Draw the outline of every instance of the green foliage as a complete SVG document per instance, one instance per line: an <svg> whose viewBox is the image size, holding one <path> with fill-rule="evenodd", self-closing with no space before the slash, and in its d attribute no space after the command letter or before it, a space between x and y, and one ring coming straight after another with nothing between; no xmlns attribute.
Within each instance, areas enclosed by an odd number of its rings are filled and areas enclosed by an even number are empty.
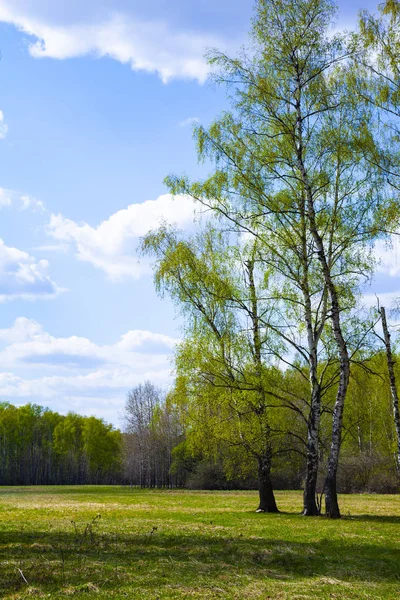
<svg viewBox="0 0 400 600"><path fill-rule="evenodd" d="M194 413L200 414L222 444L238 445L249 454L259 458L263 429L270 452L275 442L272 437L274 413L265 399L274 395L264 384L264 375L272 365L271 356L294 369L302 376L309 372L308 416L298 407L307 402L307 396L290 398L290 388L280 389L276 399L282 407L289 406L308 421L307 496L314 497L322 398L335 384L337 392L333 414L332 439L326 484L327 512L339 517L335 488L342 433L343 411L350 374L350 359L364 344L371 322L358 314L361 285L372 276L375 266L373 246L398 226L400 216L397 189L391 178L399 175L400 138L398 128L382 127L382 110L398 116L396 105L399 88L399 53L398 2L392 1L384 3L381 21L364 14L362 36L330 33L337 6L331 0L258 0L251 35L252 48L234 59L216 50L209 55L217 83L224 85L232 106L208 127L196 127L195 136L199 161L212 163L213 170L206 180L191 182L188 177L170 176L165 180L172 193L187 194L211 212L220 227L246 239L248 256L242 253L242 264L252 265L247 281L257 273L257 285L247 287L248 328L253 330L252 346L246 342L244 318L238 315L246 305L244 287L239 282L247 277L239 262L230 261L231 251L216 252L217 259L229 265L230 290L214 284L226 280L213 268L210 287L209 256L202 256L200 239L184 242L174 233L165 246L156 232L144 245L158 259L155 278L158 288L172 295L187 316L186 344L194 347L177 356L178 371L184 368L184 355L189 356L192 395L202 396L203 410L197 403ZM217 408L209 409L209 391L204 391L204 379L208 385L227 390ZM377 48L378 72L372 63L364 63ZM317 514L317 508L311 503L307 514ZM302 441L296 430L287 433ZM239 257L241 239L235 241ZM185 263L189 268L177 274ZM339 360L339 378L335 372ZM271 337L265 346L266 333Z"/></svg>
<svg viewBox="0 0 400 600"><path fill-rule="evenodd" d="M0 406L0 485L14 484L89 483L117 481L120 477L121 465L121 433L95 417L83 417L70 412L66 417L33 404L17 407L3 402Z"/></svg>
<svg viewBox="0 0 400 600"><path fill-rule="evenodd" d="M170 401L176 404L187 439L174 450L175 464L192 474L200 463L208 464L221 465L228 480L245 480L256 475L256 466L250 448L255 451L262 442L259 416L249 409L252 394L222 388L214 385L206 385L200 376L203 366L196 375L200 357L193 355L193 342L187 345L188 354L184 357L185 369L181 368L174 391L170 395ZM385 354L379 353L370 358L354 362L345 411L341 466L339 470L338 490L348 492L360 492L371 491L391 493L400 489L396 471L396 440ZM303 486L305 474L305 457L307 445L308 385L308 373L305 368L302 375L296 369L271 369L266 373L265 388L275 393L274 407L269 416L273 456L272 478L277 489L297 488ZM321 490L331 436L331 414L334 403L338 374L336 366L321 363L319 369L323 371L327 383L322 401L320 435L320 470L319 489ZM400 378L400 365L396 362L396 373ZM283 393L290 390L290 396Z"/></svg>
<svg viewBox="0 0 400 600"><path fill-rule="evenodd" d="M92 472L99 481L102 481L107 474L113 472L118 473L120 468L121 454L121 433L114 429L112 425L107 425L101 420L94 417L85 417L82 430L83 450L88 462L90 472Z"/></svg>
<svg viewBox="0 0 400 600"><path fill-rule="evenodd" d="M380 16L372 15L366 9L361 12L359 22L359 30L353 39L357 51L355 63L349 74L355 94L355 101L365 103L374 108L377 118L377 125L374 134L380 145L373 151L369 150L371 160L377 164L386 175L394 195L393 204L398 205L399 180L400 176L400 155L398 146L400 138L400 5L398 0L386 0L379 5Z"/></svg>

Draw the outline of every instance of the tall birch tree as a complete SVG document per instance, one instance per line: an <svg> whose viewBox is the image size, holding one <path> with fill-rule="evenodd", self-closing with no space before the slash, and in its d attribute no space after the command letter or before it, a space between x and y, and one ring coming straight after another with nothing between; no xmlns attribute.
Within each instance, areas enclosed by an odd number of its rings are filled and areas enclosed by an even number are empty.
<svg viewBox="0 0 400 600"><path fill-rule="evenodd" d="M296 302L293 290L301 294L301 322L307 331L305 359L310 367L311 408L309 426L309 457L304 514L315 514L314 482L320 401L317 348L328 317L330 330L335 342L340 371L332 428L332 441L325 484L326 512L331 517L340 517L336 488L336 480L341 442L344 404L350 375L350 356L342 316L355 306L355 291L361 279L369 276L373 265L370 254L372 241L382 235L391 215L381 191L383 186L376 165L366 159L364 146L373 144L371 132L373 113L366 105L359 106L353 102L352 91L345 76L350 50L343 37L331 35L329 29L335 14L335 5L329 0L258 0L253 26L251 52L234 59L215 51L209 58L216 69L216 82L227 85L232 108L207 129L199 127L194 131L200 159L214 161L215 172L205 181L192 183L187 178L169 177L167 182L174 193L186 193L230 222L239 230L262 240L269 265L279 273L282 282L280 298ZM308 275L304 276L310 269L317 284L313 294L307 291ZM304 243L305 251L296 251Z"/></svg>

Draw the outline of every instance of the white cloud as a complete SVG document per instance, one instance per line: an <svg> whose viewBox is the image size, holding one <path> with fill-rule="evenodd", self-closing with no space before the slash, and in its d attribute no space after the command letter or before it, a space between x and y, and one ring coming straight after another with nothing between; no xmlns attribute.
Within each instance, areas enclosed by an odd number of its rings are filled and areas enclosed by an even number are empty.
<svg viewBox="0 0 400 600"><path fill-rule="evenodd" d="M72 336L65 338L56 338L47 333L40 324L33 320L22 317L16 319L13 325L7 329L0 330L0 341L6 344L5 350L0 351L0 363L4 369L24 364L39 365L50 368L75 369L82 369L91 368L93 364L105 366L124 366L134 370L139 367L165 365L164 357L171 354L178 340L165 335L141 330L132 330L123 335L117 342L111 345L98 345L86 338L77 336Z"/></svg>
<svg viewBox="0 0 400 600"><path fill-rule="evenodd" d="M6 246L3 240L0 239L0 302L4 302L16 299L23 299L28 300L53 298L62 291L56 285L47 274L48 266L48 261L44 260L37 260L27 253L16 248Z"/></svg>
<svg viewBox="0 0 400 600"><path fill-rule="evenodd" d="M8 132L8 126L4 121L4 116L3 111L0 110L0 139L4 139L6 136Z"/></svg>
<svg viewBox="0 0 400 600"><path fill-rule="evenodd" d="M190 117L180 122L179 125L181 127L193 126L193 125L201 123L200 122L200 118L198 117Z"/></svg>
<svg viewBox="0 0 400 600"><path fill-rule="evenodd" d="M395 305L398 298L400 298L400 290L393 290L395 291L388 292L378 293L380 292L372 293L367 293L362 296L362 301L363 305L367 308L378 308L378 300L380 306L383 306L389 309Z"/></svg>
<svg viewBox="0 0 400 600"><path fill-rule="evenodd" d="M165 83L172 78L191 78L202 82L207 78L208 67L203 57L207 47L221 46L221 40L211 35L185 30L178 31L170 27L165 20L151 21L137 18L133 13L113 10L112 2L107 12L93 10L84 23L77 10L76 16L64 21L62 5L58 17L50 16L51 10L43 10L20 0L0 0L0 20L15 25L17 28L35 39L28 48L34 58L48 57L58 59L65 59L92 54L97 57L108 56L122 63L130 65L133 70L157 73Z"/></svg>
<svg viewBox="0 0 400 600"><path fill-rule="evenodd" d="M393 277L400 275L400 234L392 235L389 243L382 241L377 242L374 249L374 254L378 262L378 271L385 273Z"/></svg>
<svg viewBox="0 0 400 600"><path fill-rule="evenodd" d="M2 188L0 188L0 207L11 206L12 202L12 193L8 190L6 190Z"/></svg>
<svg viewBox="0 0 400 600"><path fill-rule="evenodd" d="M35 321L22 317L16 319L14 323L10 328L2 329L0 331L0 341L4 342L8 344L13 343L22 343L40 338L43 331L42 327Z"/></svg>
<svg viewBox="0 0 400 600"><path fill-rule="evenodd" d="M21 204L21 208L24 210L29 209L29 208L35 211L39 211L44 212L45 210L44 203L41 201L27 195L22 195L19 197Z"/></svg>
<svg viewBox="0 0 400 600"><path fill-rule="evenodd" d="M179 340L160 334L138 330L129 331L113 344L107 345L99 345L86 338L77 336L58 338L48 334L38 322L20 316L10 328L0 330L0 363L5 371L0 376L0 397L15 401L35 401L49 405L53 409L62 411L73 410L86 414L94 413L116 422L116 408L122 408L126 392L132 387L148 379L161 386L167 386L171 381L171 358L175 345ZM34 369L34 376L27 376L27 369Z"/></svg>
<svg viewBox="0 0 400 600"><path fill-rule="evenodd" d="M14 206L20 210L27 210L29 209L35 212L45 212L45 207L43 202L25 194L22 194L16 191L4 188L0 188L0 208L5 207Z"/></svg>
<svg viewBox="0 0 400 600"><path fill-rule="evenodd" d="M52 215L47 228L49 235L60 242L68 242L74 245L79 259L90 263L105 272L109 278L116 281L125 278L138 278L142 275L150 272L148 261L144 260L139 261L137 254L140 238L151 230L156 228L164 221L176 224L179 228L188 227L194 220L194 202L187 196L178 196L174 198L169 194L161 195L157 200L150 200L137 204L133 204L115 213L95 228L86 223L78 223L61 215Z"/></svg>

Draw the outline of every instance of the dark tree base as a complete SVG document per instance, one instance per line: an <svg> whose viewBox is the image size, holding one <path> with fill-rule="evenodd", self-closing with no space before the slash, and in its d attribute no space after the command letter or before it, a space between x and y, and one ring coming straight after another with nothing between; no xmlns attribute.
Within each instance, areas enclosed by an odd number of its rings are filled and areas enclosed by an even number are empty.
<svg viewBox="0 0 400 600"><path fill-rule="evenodd" d="M259 458L258 480L259 488L259 498L260 502L256 512L279 513L276 503L270 477L271 463L270 455L269 456Z"/></svg>
<svg viewBox="0 0 400 600"><path fill-rule="evenodd" d="M302 516L320 516L320 507L318 506L316 494L315 490L315 486L311 486L311 489L305 489L304 494L304 500Z"/></svg>
<svg viewBox="0 0 400 600"><path fill-rule="evenodd" d="M336 478L330 478L328 477L325 482L325 495L326 515L328 518L335 519L341 518L340 510L339 508L336 487Z"/></svg>

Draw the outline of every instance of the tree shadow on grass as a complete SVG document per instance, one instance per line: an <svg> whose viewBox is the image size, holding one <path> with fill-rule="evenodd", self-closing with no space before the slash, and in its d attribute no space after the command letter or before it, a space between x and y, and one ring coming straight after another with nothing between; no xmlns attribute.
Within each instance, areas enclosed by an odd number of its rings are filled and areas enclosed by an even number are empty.
<svg viewBox="0 0 400 600"><path fill-rule="evenodd" d="M384 524L395 524L400 525L400 516L390 515L386 515L382 516L378 515L362 514L363 515L348 516L344 516L342 520L348 520L362 522L374 522Z"/></svg>
<svg viewBox="0 0 400 600"><path fill-rule="evenodd" d="M186 585L209 586L211 581L226 591L238 575L253 581L278 580L299 580L311 577L328 578L352 582L399 583L399 550L393 547L366 545L344 538L334 540L327 538L308 543L276 539L226 535L226 531L213 534L208 531L195 534L181 530L178 534L160 531L155 527L145 534L113 534L90 528L85 532L21 531L11 533L0 532L0 596L4 597L28 585L54 593L68 586L79 586L89 581L97 584L103 589L113 589L117 586L139 586L150 593L167 586L177 587ZM390 518L381 517L381 521L391 523ZM353 517L358 521L366 517Z"/></svg>
<svg viewBox="0 0 400 600"><path fill-rule="evenodd" d="M350 521L363 522L375 522L383 524L394 524L400 525L400 516L394 515L384 515L362 514L355 515L347 514L343 514L341 518L338 522ZM276 515L282 515L294 518L303 516L301 511L286 511L280 510ZM232 511L231 515L236 514L239 516L244 514L251 515L255 513L255 510L249 510L247 511ZM314 519L319 519L332 522L323 513L318 517L304 517L305 520ZM258 518L262 515L268 516L268 519L275 515L264 513L262 513Z"/></svg>

